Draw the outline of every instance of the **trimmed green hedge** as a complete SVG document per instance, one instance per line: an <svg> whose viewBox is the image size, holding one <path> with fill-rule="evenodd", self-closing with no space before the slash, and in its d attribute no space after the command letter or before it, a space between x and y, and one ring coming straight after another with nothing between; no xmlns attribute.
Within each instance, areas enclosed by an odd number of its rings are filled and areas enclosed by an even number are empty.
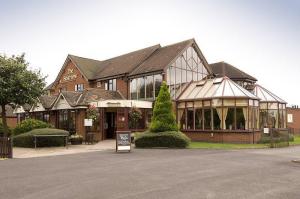
<svg viewBox="0 0 300 199"><path fill-rule="evenodd" d="M185 148L189 146L190 140L186 135L180 132L174 131L166 131L164 132L148 132L137 134L135 138L135 146L138 148L149 148L158 147L177 148Z"/></svg>
<svg viewBox="0 0 300 199"><path fill-rule="evenodd" d="M35 129L29 132L18 135L13 137L13 140L14 146L21 147L33 148L34 146L34 136L32 135L69 135L69 132L64 130L51 128L45 128L41 129ZM37 146L40 147L63 146L65 142L65 139L62 137L39 137L37 142Z"/></svg>
<svg viewBox="0 0 300 199"><path fill-rule="evenodd" d="M13 132L14 135L16 136L30 131L34 129L47 128L52 128L54 127L50 124L39 120L31 119L26 119L17 125Z"/></svg>

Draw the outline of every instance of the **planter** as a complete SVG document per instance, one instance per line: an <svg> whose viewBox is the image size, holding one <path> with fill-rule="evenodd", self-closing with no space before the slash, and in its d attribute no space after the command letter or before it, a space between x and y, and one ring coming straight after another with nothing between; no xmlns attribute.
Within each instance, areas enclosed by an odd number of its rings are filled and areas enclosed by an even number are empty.
<svg viewBox="0 0 300 199"><path fill-rule="evenodd" d="M71 139L70 141L72 145L81 145L83 141L82 139Z"/></svg>

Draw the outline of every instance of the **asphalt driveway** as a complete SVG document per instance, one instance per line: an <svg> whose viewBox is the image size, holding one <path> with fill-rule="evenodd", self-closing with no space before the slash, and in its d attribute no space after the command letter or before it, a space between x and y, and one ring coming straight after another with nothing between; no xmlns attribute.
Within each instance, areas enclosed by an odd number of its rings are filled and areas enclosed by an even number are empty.
<svg viewBox="0 0 300 199"><path fill-rule="evenodd" d="M39 158L17 159L0 161L0 198L7 199L52 199L69 198L88 199L92 198L103 199L107 198L111 199L122 198L126 199L145 198L170 198L174 199L203 198L273 198L300 198L300 164L292 163L291 160L300 158L300 146L281 149L237 150L162 150L158 149L150 150L142 150L134 149L132 153L116 154L113 150Z"/></svg>

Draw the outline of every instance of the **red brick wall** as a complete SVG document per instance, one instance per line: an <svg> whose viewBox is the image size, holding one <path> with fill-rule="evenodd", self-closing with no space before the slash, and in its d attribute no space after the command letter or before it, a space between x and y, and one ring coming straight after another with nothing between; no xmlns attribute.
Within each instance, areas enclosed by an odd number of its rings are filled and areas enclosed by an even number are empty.
<svg viewBox="0 0 300 199"><path fill-rule="evenodd" d="M298 108L287 108L287 114L292 114L293 116L293 121L292 123L288 123L287 121L287 126L288 128L292 128L294 129L294 133L296 134L300 134L300 109Z"/></svg>
<svg viewBox="0 0 300 199"><path fill-rule="evenodd" d="M198 132L184 131L183 133L187 135L192 141L202 141L209 142L228 143L253 143L253 139L255 144L256 143L260 140L261 136L261 133L259 132L254 132L256 133L250 132L224 132L216 132L212 133L208 132Z"/></svg>
<svg viewBox="0 0 300 199"><path fill-rule="evenodd" d="M123 79L120 78L116 80L117 84L117 90L127 99L128 99L128 95L129 91L128 81L123 80Z"/></svg>
<svg viewBox="0 0 300 199"><path fill-rule="evenodd" d="M90 87L89 83L83 76L78 69L73 63L74 62L69 61L62 74L59 80L58 79L58 84L55 85L53 89L55 90L51 92L51 94L55 94L59 93L59 89L61 88L65 88L68 91L75 91L75 85L78 84L84 84L84 87L85 89ZM76 78L68 80L69 81L64 80L64 76L65 77L69 74L70 70L73 70L73 75L76 75Z"/></svg>

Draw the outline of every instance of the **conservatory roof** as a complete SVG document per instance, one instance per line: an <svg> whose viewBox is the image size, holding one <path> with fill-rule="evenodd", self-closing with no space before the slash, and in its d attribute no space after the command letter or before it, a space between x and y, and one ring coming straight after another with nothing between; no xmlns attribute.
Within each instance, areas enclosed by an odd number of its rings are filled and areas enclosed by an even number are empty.
<svg viewBox="0 0 300 199"><path fill-rule="evenodd" d="M255 95L261 99L261 102L275 102L282 103L286 104L288 102L286 102L282 99L276 95L265 88L257 84L255 84L254 91L253 90L254 95Z"/></svg>
<svg viewBox="0 0 300 199"><path fill-rule="evenodd" d="M178 98L179 101L182 100L207 99L218 98L242 98L259 99L257 96L253 95L253 94L237 84L233 81L227 77L223 77L212 79L203 80L195 82L192 82L182 93Z"/></svg>

